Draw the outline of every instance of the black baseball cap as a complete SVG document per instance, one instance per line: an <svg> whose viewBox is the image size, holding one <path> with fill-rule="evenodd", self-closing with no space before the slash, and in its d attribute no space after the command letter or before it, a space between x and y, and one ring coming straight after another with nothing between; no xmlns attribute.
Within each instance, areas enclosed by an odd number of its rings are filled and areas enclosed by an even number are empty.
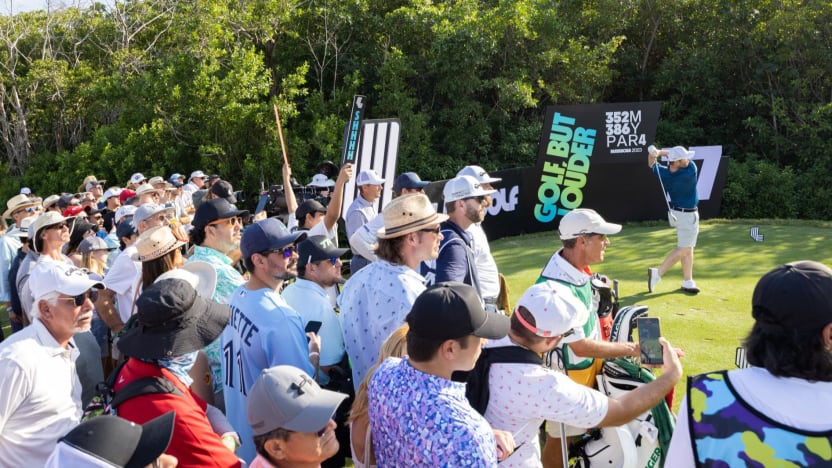
<svg viewBox="0 0 832 468"><path fill-rule="evenodd" d="M230 204L236 204L237 200L234 194L233 188L231 184L224 180L219 180L211 186L210 192L217 197L226 199Z"/></svg>
<svg viewBox="0 0 832 468"><path fill-rule="evenodd" d="M303 222L305 221L306 215L318 212L322 213L326 213L327 210L325 206L316 200L312 199L308 199L301 203L298 207L295 212L295 216L299 224L303 227Z"/></svg>
<svg viewBox="0 0 832 468"><path fill-rule="evenodd" d="M73 455L73 451L78 451L115 466L130 468L139 468L144 467L155 461L168 447L172 438L175 419L175 411L171 411L139 425L117 416L105 415L95 417L83 422L60 439L53 460L57 466L78 463L81 459Z"/></svg>
<svg viewBox="0 0 832 468"><path fill-rule="evenodd" d="M832 269L820 263L812 261L800 261L779 266L765 274L756 285L752 297L752 316L759 323L807 332L820 331L832 321Z"/></svg>
<svg viewBox="0 0 832 468"><path fill-rule="evenodd" d="M213 222L222 219L237 217L245 217L250 213L245 210L238 210L224 198L216 198L205 201L200 204L195 213L192 222L192 226L197 227L204 227Z"/></svg>
<svg viewBox="0 0 832 468"><path fill-rule="evenodd" d="M345 248L337 248L329 237L321 235L316 236L310 236L298 244L298 264L299 266L333 258L339 258L345 254L349 249Z"/></svg>
<svg viewBox="0 0 832 468"><path fill-rule="evenodd" d="M483 304L474 287L460 282L440 282L422 292L416 299L406 320L410 328L409 332L423 338L442 340L457 339L470 335L488 339L500 339L508 334L510 323L509 318L501 314L484 311Z"/></svg>

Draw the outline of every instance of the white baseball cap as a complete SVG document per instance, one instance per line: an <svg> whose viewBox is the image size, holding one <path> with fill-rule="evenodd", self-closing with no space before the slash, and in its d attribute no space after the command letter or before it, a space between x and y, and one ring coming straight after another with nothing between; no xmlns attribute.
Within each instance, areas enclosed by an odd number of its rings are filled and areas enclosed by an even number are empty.
<svg viewBox="0 0 832 468"><path fill-rule="evenodd" d="M502 180L501 178L495 178L490 176L482 167L474 165L470 165L462 168L457 174L457 176L467 175L475 178L479 183L484 184L492 184L498 182Z"/></svg>
<svg viewBox="0 0 832 468"><path fill-rule="evenodd" d="M146 178L143 174L139 173L135 173L130 177L130 182L134 184L138 184L144 180L146 180Z"/></svg>
<svg viewBox="0 0 832 468"><path fill-rule="evenodd" d="M38 262L32 271L29 278L29 283L33 296L36 300L51 292L57 292L71 296L76 296L81 294L94 287L98 289L104 289L104 283L90 279L86 270L63 264L56 262Z"/></svg>
<svg viewBox="0 0 832 468"><path fill-rule="evenodd" d="M559 224L560 240L566 240L576 238L582 235L593 234L605 234L609 235L619 233L623 227L620 224L608 223L595 211L591 209L580 208L570 212L563 217Z"/></svg>
<svg viewBox="0 0 832 468"><path fill-rule="evenodd" d="M549 280L534 285L528 288L517 302L517 307L523 306L531 314L535 321L535 325L530 325L519 315L520 322L535 335L543 337L554 337L561 336L574 328L581 326L586 322L589 312L587 308L572 292L569 287L555 281Z"/></svg>
<svg viewBox="0 0 832 468"><path fill-rule="evenodd" d="M125 216L133 216L138 208L133 205L123 205L118 208L115 213L114 218L114 223L119 224Z"/></svg>
<svg viewBox="0 0 832 468"><path fill-rule="evenodd" d="M206 177L202 170L196 170L191 173L189 179L190 180L194 178L204 178Z"/></svg>
<svg viewBox="0 0 832 468"><path fill-rule="evenodd" d="M481 184L473 177L465 175L458 176L448 181L445 185L443 191L444 202L451 202L467 198L487 195L497 192L494 190L484 189Z"/></svg>
<svg viewBox="0 0 832 468"><path fill-rule="evenodd" d="M384 183L385 179L380 178L377 173L373 170L364 170L359 173L356 180L356 184L359 186L371 184L374 185L380 185Z"/></svg>
<svg viewBox="0 0 832 468"><path fill-rule="evenodd" d="M669 150L667 156L669 161L676 161L684 159L691 159L695 155L695 151L689 151L682 146L675 146Z"/></svg>
<svg viewBox="0 0 832 468"><path fill-rule="evenodd" d="M147 219L156 214L161 213L166 211L173 212L173 208L162 204L158 204L146 203L136 209L132 221L133 226L138 230L139 223Z"/></svg>
<svg viewBox="0 0 832 468"><path fill-rule="evenodd" d="M113 197L118 197L121 193L121 188L117 187L112 187L110 188L109 188L104 192L103 197L105 200L110 198Z"/></svg>

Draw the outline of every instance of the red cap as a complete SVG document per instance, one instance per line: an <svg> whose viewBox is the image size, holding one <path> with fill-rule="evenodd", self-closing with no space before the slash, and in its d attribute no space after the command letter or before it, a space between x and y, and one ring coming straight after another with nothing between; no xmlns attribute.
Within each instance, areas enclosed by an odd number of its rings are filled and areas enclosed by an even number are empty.
<svg viewBox="0 0 832 468"><path fill-rule="evenodd" d="M128 199L135 197L136 193L136 192L130 189L123 189L119 195L119 198L122 204L125 204Z"/></svg>

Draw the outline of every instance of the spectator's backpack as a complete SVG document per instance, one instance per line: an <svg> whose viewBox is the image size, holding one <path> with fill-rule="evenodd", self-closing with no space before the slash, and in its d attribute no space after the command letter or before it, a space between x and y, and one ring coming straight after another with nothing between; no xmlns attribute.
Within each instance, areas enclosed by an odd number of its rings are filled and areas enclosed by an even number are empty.
<svg viewBox="0 0 832 468"><path fill-rule="evenodd" d="M517 363L542 365L542 359L537 353L518 346L507 346L503 347L484 348L473 369L467 375L467 379L453 379L467 381L466 396L473 408L484 415L487 407L490 394L489 389L489 373L491 365L497 363Z"/></svg>
<svg viewBox="0 0 832 468"><path fill-rule="evenodd" d="M100 415L116 415L118 406L129 399L148 394L171 394L182 395L181 391L172 384L168 379L158 376L137 379L127 384L116 392L114 388L117 377L127 361L124 361L111 373L107 379L96 385L96 393L84 410L82 417L82 422Z"/></svg>

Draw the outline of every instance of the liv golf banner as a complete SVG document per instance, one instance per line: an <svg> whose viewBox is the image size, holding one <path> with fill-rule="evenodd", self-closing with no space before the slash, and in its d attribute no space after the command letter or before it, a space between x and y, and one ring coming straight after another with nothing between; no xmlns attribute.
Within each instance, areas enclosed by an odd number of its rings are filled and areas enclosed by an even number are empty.
<svg viewBox="0 0 832 468"><path fill-rule="evenodd" d="M492 176L504 178L494 187L498 190L483 226L490 239L534 232L555 230L565 214L576 208L593 208L606 219L615 222L658 220L667 219L664 196L658 181L647 165L647 147L654 142L660 107L660 102L641 102L591 105L551 106L547 110L535 166L490 172ZM695 152L692 162L698 166L699 215L704 219L718 217L727 168L727 158L723 156L721 146L688 147ZM441 184L429 192L432 200L441 200ZM668 148L677 145L689 146L689 142L661 142L657 146Z"/></svg>

